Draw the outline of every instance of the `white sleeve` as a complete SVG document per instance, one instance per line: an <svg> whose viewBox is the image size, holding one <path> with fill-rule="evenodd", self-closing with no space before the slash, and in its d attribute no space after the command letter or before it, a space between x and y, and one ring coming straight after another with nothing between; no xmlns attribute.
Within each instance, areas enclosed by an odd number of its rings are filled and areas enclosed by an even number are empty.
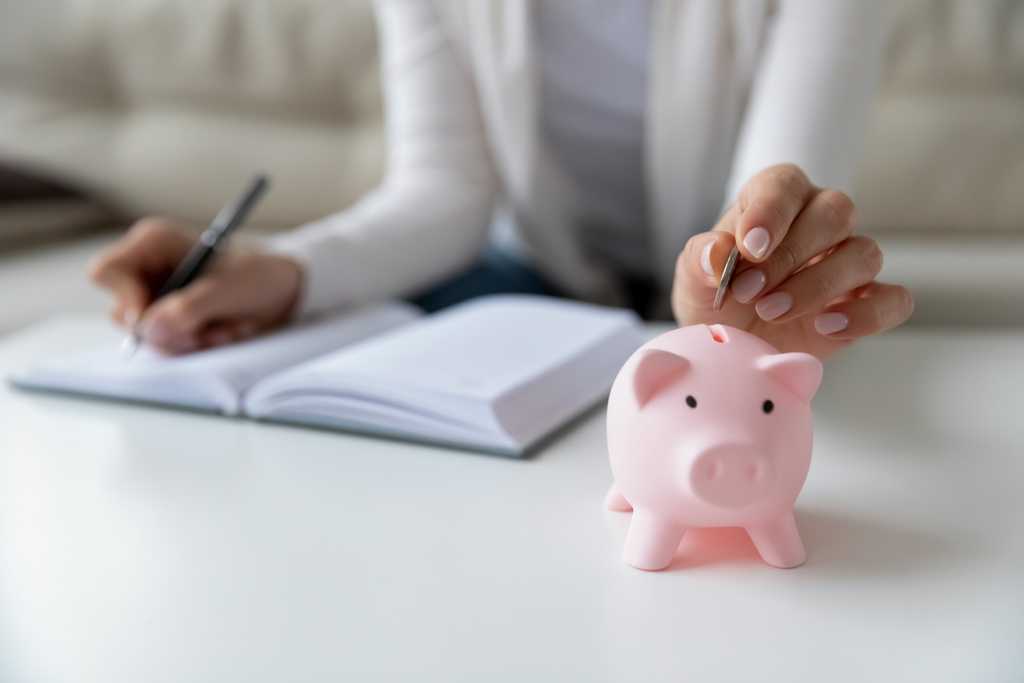
<svg viewBox="0 0 1024 683"><path fill-rule="evenodd" d="M754 174L768 166L789 161L800 166L815 184L849 191L853 173L858 162L872 101L878 82L885 33L886 13L879 0L781 0L752 90L735 153L726 193L726 206L734 199L745 182Z"/></svg>
<svg viewBox="0 0 1024 683"><path fill-rule="evenodd" d="M472 263L486 244L498 184L487 146L474 83L458 57L432 3L421 0L377 0L375 7L380 40L388 149L387 172L380 186L348 209L272 239L269 249L295 257L304 265L306 277L299 309L304 313L411 293Z"/></svg>

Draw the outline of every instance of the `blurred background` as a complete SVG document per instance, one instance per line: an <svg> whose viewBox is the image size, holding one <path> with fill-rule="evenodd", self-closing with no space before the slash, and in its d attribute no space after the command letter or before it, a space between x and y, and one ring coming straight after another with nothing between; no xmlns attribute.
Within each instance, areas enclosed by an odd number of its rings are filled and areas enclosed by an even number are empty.
<svg viewBox="0 0 1024 683"><path fill-rule="evenodd" d="M163 213L202 227L257 169L268 170L276 186L254 216L252 232L287 229L343 208L377 183L383 168L384 147L374 25L370 0L0 0L0 335L58 311L103 311L107 301L85 278L87 260L139 216ZM895 0L885 70L854 191L861 229L879 239L888 255L883 278L907 283L918 299L913 326L1024 326L1024 14L1024 0Z"/></svg>

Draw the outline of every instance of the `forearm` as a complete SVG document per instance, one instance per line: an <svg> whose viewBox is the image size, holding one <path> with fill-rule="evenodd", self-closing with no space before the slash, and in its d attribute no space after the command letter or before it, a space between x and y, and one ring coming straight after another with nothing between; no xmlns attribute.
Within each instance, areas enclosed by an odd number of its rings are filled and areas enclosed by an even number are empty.
<svg viewBox="0 0 1024 683"><path fill-rule="evenodd" d="M736 151L726 197L727 203L734 199L740 187L759 170L776 163L793 163L801 167L816 184L849 191L878 80L885 29L885 8L876 0L782 0L752 91Z"/></svg>
<svg viewBox="0 0 1024 683"><path fill-rule="evenodd" d="M292 257L303 266L304 280L299 306L300 312L306 313L409 294L470 264L483 249L493 210L492 193L486 188L471 188L459 179L435 177L416 181L383 185L350 209L276 238L269 244L272 250Z"/></svg>
<svg viewBox="0 0 1024 683"><path fill-rule="evenodd" d="M423 0L382 0L375 5L380 36L388 145L387 175L379 188L349 209L274 240L271 248L291 255L304 266L305 282L300 307L302 313L408 294L469 264L479 254L487 237L498 186L485 136L474 83L459 59L432 4Z"/></svg>

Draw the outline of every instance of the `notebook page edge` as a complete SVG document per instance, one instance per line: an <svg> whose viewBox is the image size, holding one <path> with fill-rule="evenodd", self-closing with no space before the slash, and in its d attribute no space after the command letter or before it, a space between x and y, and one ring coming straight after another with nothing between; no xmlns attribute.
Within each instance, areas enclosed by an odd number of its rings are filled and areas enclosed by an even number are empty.
<svg viewBox="0 0 1024 683"><path fill-rule="evenodd" d="M29 361L24 367L7 373L7 383L18 389L144 403L152 405L177 406L232 415L244 414L244 389L239 389L230 370L239 365L238 354L251 355L270 344L279 346L295 336L315 334L319 330L342 327L354 312L347 311L320 318L313 318L304 322L305 327L288 328L238 345L164 360L143 348L140 355L126 360L112 343L73 352L66 356ZM376 312L389 324L372 327L370 337L414 320L422 314L412 305L389 301L357 309L355 313L372 315ZM264 378L281 372L279 359L272 371L255 371ZM331 344L336 335L329 335L318 347ZM225 356L236 358L235 362L216 362Z"/></svg>
<svg viewBox="0 0 1024 683"><path fill-rule="evenodd" d="M616 374L631 354L645 342L639 324L631 323L624 326L612 334L594 341L568 361L534 377L502 395L495 403L494 408L497 420L509 434L528 448L598 403L608 392ZM563 376L581 376L586 379L578 389L569 389L571 382L561 380ZM561 392L546 392L547 402L537 403L536 394L551 386L564 388ZM594 355L595 349L614 347L615 352Z"/></svg>

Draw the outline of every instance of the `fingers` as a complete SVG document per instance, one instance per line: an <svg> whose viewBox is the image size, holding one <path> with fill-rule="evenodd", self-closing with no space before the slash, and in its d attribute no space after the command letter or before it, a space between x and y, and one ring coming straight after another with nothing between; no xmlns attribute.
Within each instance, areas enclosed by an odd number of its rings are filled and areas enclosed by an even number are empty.
<svg viewBox="0 0 1024 683"><path fill-rule="evenodd" d="M866 237L858 236L846 240L824 259L799 271L774 290L759 299L755 305L756 312L762 320L781 323L812 313L816 313L838 298L873 281L880 271L882 264L882 252L875 241Z"/></svg>
<svg viewBox="0 0 1024 683"><path fill-rule="evenodd" d="M711 231L691 237L677 260L672 300L674 314L681 325L718 320L746 328L756 325L764 334L790 344L813 344L815 333L836 341L825 345L828 354L859 337L887 330L904 322L912 313L913 299L904 287L874 282L882 267L882 253L874 239L853 235L855 210L851 199L840 191L816 188L796 166L785 164L766 169L748 182L738 198ZM727 256L737 246L742 257L731 287L732 298L720 312L710 310Z"/></svg>
<svg viewBox="0 0 1024 683"><path fill-rule="evenodd" d="M180 291L170 293L151 305L143 318L142 333L148 343L169 352L178 353L230 343L253 336L258 332L285 322L294 304L302 276L299 267L279 257L252 252L234 251L219 255L211 271Z"/></svg>
<svg viewBox="0 0 1024 683"><path fill-rule="evenodd" d="M896 285L879 283L872 283L857 291L850 299L830 306L814 319L814 327L819 334L839 340L851 340L885 331L903 323L912 315L914 307L913 299L909 291L904 287Z"/></svg>
<svg viewBox="0 0 1024 683"><path fill-rule="evenodd" d="M90 267L89 277L97 284L110 290L114 294L115 304L112 315L117 322L127 325L134 324L151 300L151 284L167 274L183 256L191 244L191 239L164 219L151 218L142 220L135 224L122 239L95 258Z"/></svg>
<svg viewBox="0 0 1024 683"><path fill-rule="evenodd" d="M737 201L733 203L711 231L692 237L678 258L673 291L673 307L678 319L689 319L685 312L711 308L716 288L729 253L738 244L742 256L747 260L747 274L741 283L745 289L735 290L747 294L740 303L749 302L759 293L782 281L794 270L816 254L842 240L848 233L849 216L839 216L833 205L839 202L832 196L840 193L828 192L814 206L814 212L803 222L797 220L808 201L815 197L816 189L797 166L784 164L767 168L748 182ZM792 245L787 235L799 225L801 234ZM767 264L762 268L753 266L758 261ZM797 266L786 266L798 259Z"/></svg>
<svg viewBox="0 0 1024 683"><path fill-rule="evenodd" d="M764 292L769 292L814 258L849 238L853 230L854 205L851 199L842 192L827 189L816 193L791 226L785 238L767 259L762 264L745 264L737 273L731 285L732 295L741 303L748 303Z"/></svg>
<svg viewBox="0 0 1024 683"><path fill-rule="evenodd" d="M143 322L143 335L148 343L169 352L183 353L218 342L220 337L229 333L225 328L211 329L212 339L205 338L206 330L222 319L231 317L235 312L233 287L217 278L205 275L186 288L163 297L146 312Z"/></svg>
<svg viewBox="0 0 1024 683"><path fill-rule="evenodd" d="M167 353L178 354L243 340L288 321L297 302L304 275L301 265L288 258L256 251L237 249L218 254L209 271L184 288L166 295L150 305L142 318L140 331L147 344Z"/></svg>
<svg viewBox="0 0 1024 683"><path fill-rule="evenodd" d="M782 164L767 168L756 175L745 185L739 196L738 206L740 211L735 223L734 233L742 255L745 260L756 263L764 262L783 241L793 222L810 199L816 189L801 170L793 164Z"/></svg>

